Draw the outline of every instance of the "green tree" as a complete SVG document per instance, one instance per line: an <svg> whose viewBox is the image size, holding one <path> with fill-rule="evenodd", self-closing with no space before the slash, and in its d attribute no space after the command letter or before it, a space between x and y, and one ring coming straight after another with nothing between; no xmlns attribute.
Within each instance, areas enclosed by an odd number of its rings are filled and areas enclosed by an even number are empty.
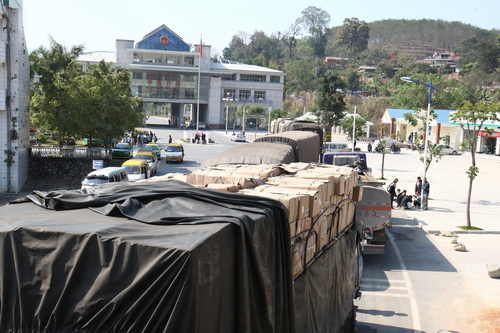
<svg viewBox="0 0 500 333"><path fill-rule="evenodd" d="M83 103L76 109L80 111L79 115L81 123L79 127L79 134L91 138L99 138L104 139L107 144L114 138L122 136L124 132L133 130L136 126L140 125L143 115L143 111L141 105L141 99L132 95L130 84L130 72L125 69L113 67L108 63L101 61L100 63L88 66L86 74L79 77L79 90L75 94L77 97L75 103Z"/></svg>
<svg viewBox="0 0 500 333"><path fill-rule="evenodd" d="M57 136L60 144L65 136L71 136L109 139L121 136L126 131L132 130L135 126L139 125L142 117L142 110L140 106L140 99L132 96L130 84L130 75L128 71L112 67L104 62L94 65L89 65L86 72L82 72L81 67L75 60L83 49L75 46L69 53L59 44L52 40L52 49L48 50L41 48L31 54L34 81L32 85L32 97L30 101L31 121L35 126L39 126L45 130L54 132Z"/></svg>
<svg viewBox="0 0 500 333"><path fill-rule="evenodd" d="M290 62L286 65L285 70L287 74L285 78L286 84L285 94L287 95L300 93L302 91L306 91L315 90L317 86L318 80L317 71L318 73L318 65L316 62L307 60L296 60Z"/></svg>
<svg viewBox="0 0 500 333"><path fill-rule="evenodd" d="M477 54L477 68L481 71L488 74L494 73L498 70L499 64L500 50L500 46L492 40L487 40L485 41L481 41L479 47Z"/></svg>
<svg viewBox="0 0 500 333"><path fill-rule="evenodd" d="M317 104L319 108L315 115L319 116L323 125L329 128L334 124L336 124L343 118L345 107L344 94L336 91L338 89L345 89L345 82L339 77L337 73L332 70L328 70L320 79L320 82L318 88L318 97Z"/></svg>
<svg viewBox="0 0 500 333"><path fill-rule="evenodd" d="M295 20L285 32L283 35L282 39L283 43L287 46L288 52L288 56L289 58L293 58L293 51L297 44L297 38L300 34L302 29L301 26L302 22L300 18Z"/></svg>
<svg viewBox="0 0 500 333"><path fill-rule="evenodd" d="M328 28L328 24L330 20L330 15L325 11L319 8L312 6L310 6L302 11L302 16L301 21L303 25L308 31L311 35L311 37L307 38L308 43L313 50L316 57L323 58L325 54L326 42L326 29Z"/></svg>
<svg viewBox="0 0 500 333"><path fill-rule="evenodd" d="M73 101L74 97L72 93L78 89L77 82L77 78L82 75L81 66L77 64L76 59L83 51L83 46L75 46L68 51L62 45L51 39L51 49L40 47L30 54L31 71L30 75L32 80L31 89L32 96L30 100L30 121L32 125L42 130L51 131L55 133L60 145L65 136L70 136L75 135L73 131L78 125L78 120L75 114L76 110Z"/></svg>
<svg viewBox="0 0 500 333"><path fill-rule="evenodd" d="M471 165L466 172L469 179L469 185L467 197L466 219L468 229L472 226L471 222L470 209L473 182L480 172L476 162L477 143L480 131L485 130L485 122L490 121L499 121L500 107L500 103L494 103L487 101L481 101L475 104L474 104L469 101L464 101L459 111L451 115L451 120L459 124L463 131L465 138L464 142L462 144L462 148L470 151L471 155ZM486 128L486 132L490 132L490 130Z"/></svg>
<svg viewBox="0 0 500 333"><path fill-rule="evenodd" d="M339 121L339 124L346 133L347 133L351 140L352 140L353 127L353 118L352 116L350 117L345 117ZM363 136L364 132L363 131L363 127L366 123L365 119L358 116L357 115L356 120L355 141L359 136Z"/></svg>
<svg viewBox="0 0 500 333"><path fill-rule="evenodd" d="M343 23L343 24L337 31L335 38L335 44L339 46L343 46L347 47L350 51L350 58L352 58L353 54L366 50L368 46L369 32L370 30L368 26L365 21L361 21L357 18L346 18Z"/></svg>

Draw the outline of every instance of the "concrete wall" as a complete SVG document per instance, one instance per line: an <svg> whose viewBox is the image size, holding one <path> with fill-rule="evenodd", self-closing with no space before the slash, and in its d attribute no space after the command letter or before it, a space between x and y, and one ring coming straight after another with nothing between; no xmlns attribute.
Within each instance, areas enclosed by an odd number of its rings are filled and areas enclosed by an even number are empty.
<svg viewBox="0 0 500 333"><path fill-rule="evenodd" d="M29 174L31 179L58 180L62 179L75 180L83 180L87 174L94 170L92 167L93 163L93 159L89 158L68 158L46 157L37 157L31 156L29 160ZM104 160L104 167L117 166L121 166L124 160Z"/></svg>

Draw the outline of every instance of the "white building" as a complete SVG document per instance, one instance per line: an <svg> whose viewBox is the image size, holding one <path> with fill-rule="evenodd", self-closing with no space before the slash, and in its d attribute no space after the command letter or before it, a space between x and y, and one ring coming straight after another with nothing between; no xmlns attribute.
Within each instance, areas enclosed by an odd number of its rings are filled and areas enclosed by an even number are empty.
<svg viewBox="0 0 500 333"><path fill-rule="evenodd" d="M18 192L27 180L28 174L29 126L28 104L29 100L29 61L23 26L23 0L1 0L0 7L1 16L0 20L2 28L0 32L0 193L11 192Z"/></svg>
<svg viewBox="0 0 500 333"><path fill-rule="evenodd" d="M104 57L100 54L85 54L78 59L83 63L93 63L103 58L131 71L133 94L142 98L145 114L166 117L172 126L180 126L186 122L203 122L210 125L210 128L223 128L226 124L226 112L229 116L228 121L230 128L233 124L240 125L241 119L234 118L234 113L238 106L254 107L261 106L269 113L272 109L281 109L283 105L284 72L258 66L219 61L215 62L211 59L211 46L203 44L201 51L198 44L191 46L166 26L162 25L148 34L134 45L134 40L116 40L116 58L112 59L109 54ZM267 121L268 117L263 115L261 123ZM252 122L249 117L245 122Z"/></svg>

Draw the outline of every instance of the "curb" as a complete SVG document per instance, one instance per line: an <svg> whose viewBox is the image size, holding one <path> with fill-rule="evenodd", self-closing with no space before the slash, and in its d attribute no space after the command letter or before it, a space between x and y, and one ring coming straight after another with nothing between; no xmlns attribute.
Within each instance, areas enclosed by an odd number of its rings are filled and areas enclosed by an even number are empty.
<svg viewBox="0 0 500 333"><path fill-rule="evenodd" d="M489 230L468 230L455 229L451 230L448 230L455 233L456 234L500 234L500 229L499 231ZM423 230L428 234L434 234L432 235L441 234L442 230L444 229L438 230L428 229L423 225L423 221L415 217L413 217L414 222Z"/></svg>

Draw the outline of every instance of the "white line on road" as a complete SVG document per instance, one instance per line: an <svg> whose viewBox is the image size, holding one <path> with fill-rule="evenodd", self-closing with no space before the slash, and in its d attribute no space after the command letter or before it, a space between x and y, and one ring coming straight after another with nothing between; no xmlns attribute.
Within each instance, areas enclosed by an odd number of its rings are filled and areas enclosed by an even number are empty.
<svg viewBox="0 0 500 333"><path fill-rule="evenodd" d="M367 296L387 297L390 298L410 298L410 295L408 294L401 294L382 292L364 291L362 291L362 297L366 295Z"/></svg>
<svg viewBox="0 0 500 333"><path fill-rule="evenodd" d="M397 283L405 283L407 282L403 280L385 279L367 278L363 278L363 282L373 282L390 283L388 284Z"/></svg>
<svg viewBox="0 0 500 333"><path fill-rule="evenodd" d="M400 265L404 279L408 288L412 316L413 324L413 331L416 333L421 332L421 328L418 310L415 294L413 290L411 282L408 274L407 269L398 247L391 234L387 228L386 231L387 235L394 249Z"/></svg>
<svg viewBox="0 0 500 333"><path fill-rule="evenodd" d="M367 284L362 284L362 291L364 287L365 288L373 288L377 289L396 290L408 290L408 288L406 287L397 287L390 285L385 285Z"/></svg>

